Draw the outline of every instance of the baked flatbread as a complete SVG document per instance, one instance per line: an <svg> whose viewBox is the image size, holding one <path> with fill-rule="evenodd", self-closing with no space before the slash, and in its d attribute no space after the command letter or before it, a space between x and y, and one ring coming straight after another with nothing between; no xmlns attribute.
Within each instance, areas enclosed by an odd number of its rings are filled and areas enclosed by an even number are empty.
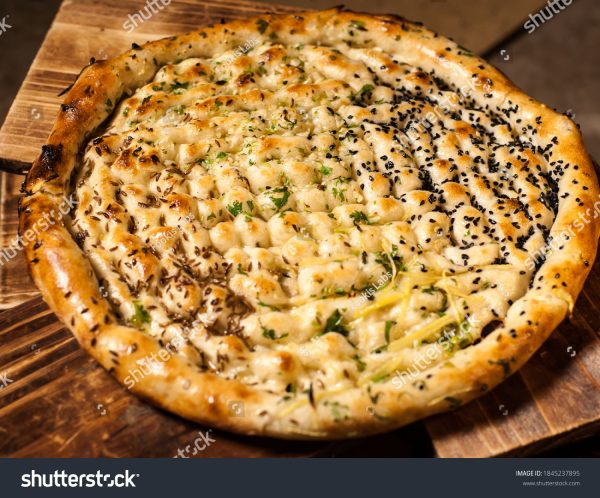
<svg viewBox="0 0 600 498"><path fill-rule="evenodd" d="M32 276L49 305L88 351L125 386L154 403L186 418L237 432L291 438L343 438L387 431L434 413L454 408L494 387L523 364L570 311L595 258L599 229L594 205L599 193L595 174L575 123L522 93L500 72L456 43L396 16L377 16L334 10L239 20L138 46L112 60L91 62L67 94L47 144L28 175L21 204L20 227Z"/></svg>

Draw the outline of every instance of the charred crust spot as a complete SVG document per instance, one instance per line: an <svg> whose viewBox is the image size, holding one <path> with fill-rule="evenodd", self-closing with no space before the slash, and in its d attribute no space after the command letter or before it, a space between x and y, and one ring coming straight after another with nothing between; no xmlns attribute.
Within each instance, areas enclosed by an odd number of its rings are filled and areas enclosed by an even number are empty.
<svg viewBox="0 0 600 498"><path fill-rule="evenodd" d="M75 105L71 103L72 104L61 104L61 111L64 112L70 112L75 110L76 109Z"/></svg>
<svg viewBox="0 0 600 498"><path fill-rule="evenodd" d="M59 144L58 146L54 145L43 145L41 155L35 163L27 180L27 184L29 185L33 182L40 180L47 182L59 177L58 171L62 158L63 145Z"/></svg>
<svg viewBox="0 0 600 498"><path fill-rule="evenodd" d="M405 18L397 14L391 13L387 14L384 15L387 17L382 18L382 22L387 23L409 23L412 21L409 21ZM419 25L420 24L415 22L415 24Z"/></svg>
<svg viewBox="0 0 600 498"><path fill-rule="evenodd" d="M481 335L482 338L484 338L491 334L492 332L502 326L502 322L498 320L494 320L486 325L483 329Z"/></svg>

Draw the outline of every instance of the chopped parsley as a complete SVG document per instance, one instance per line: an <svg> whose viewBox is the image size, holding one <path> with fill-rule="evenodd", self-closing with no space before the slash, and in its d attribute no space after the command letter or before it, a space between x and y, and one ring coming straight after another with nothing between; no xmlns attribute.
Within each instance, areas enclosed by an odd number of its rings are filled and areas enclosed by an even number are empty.
<svg viewBox="0 0 600 498"><path fill-rule="evenodd" d="M273 340L278 340L284 338L288 336L288 333L285 333L279 336L277 336L275 330L263 326L262 329L262 333L263 337Z"/></svg>
<svg viewBox="0 0 600 498"><path fill-rule="evenodd" d="M265 20L261 18L259 18L256 22L256 24L258 28L259 33L264 34L267 29L269 25L269 23Z"/></svg>
<svg viewBox="0 0 600 498"><path fill-rule="evenodd" d="M332 172L332 168L322 165L319 171L320 171L322 175L327 176L331 174Z"/></svg>
<svg viewBox="0 0 600 498"><path fill-rule="evenodd" d="M342 202L345 202L345 194L346 190L337 188L338 187L333 187L332 192L333 196L338 199Z"/></svg>
<svg viewBox="0 0 600 498"><path fill-rule="evenodd" d="M374 89L374 86L370 84L365 84L358 93L353 96L352 97L352 101L355 103L359 103L363 102L365 98L370 98Z"/></svg>
<svg viewBox="0 0 600 498"><path fill-rule="evenodd" d="M176 80L175 81L175 82L170 85L170 93L178 94L182 93L183 90L187 90L189 86L189 82L182 83Z"/></svg>
<svg viewBox="0 0 600 498"><path fill-rule="evenodd" d="M271 201L278 210L279 210L286 205L290 197L290 193L287 187L279 187L269 191L277 194L282 194L281 197L273 196L269 196Z"/></svg>
<svg viewBox="0 0 600 498"><path fill-rule="evenodd" d="M355 225L361 224L362 223L367 224L371 223L370 222L366 214L363 212L356 210L349 215L352 219Z"/></svg>
<svg viewBox="0 0 600 498"><path fill-rule="evenodd" d="M133 302L135 311L133 315L130 320L134 326L140 327L144 324L151 322L151 317L149 313L140 302Z"/></svg>
<svg viewBox="0 0 600 498"><path fill-rule="evenodd" d="M445 350L446 352L450 353L464 348L473 343L473 337L469 330L470 326L469 322L466 320L460 324L454 323L449 325L443 329L441 336L437 341Z"/></svg>
<svg viewBox="0 0 600 498"><path fill-rule="evenodd" d="M367 29L364 22L360 20L352 20L350 23L350 27L356 29L360 31L367 31Z"/></svg>
<svg viewBox="0 0 600 498"><path fill-rule="evenodd" d="M359 355L355 355L353 358L356 363L358 371L358 372L362 372L366 369L367 365L360 357Z"/></svg>
<svg viewBox="0 0 600 498"><path fill-rule="evenodd" d="M243 206L241 202L240 201L236 201L231 204L226 206L227 210L229 211L231 215L235 217L239 215L242 211L243 210Z"/></svg>
<svg viewBox="0 0 600 498"><path fill-rule="evenodd" d="M406 271L407 269L403 262L403 257L397 254L398 247L396 245L392 245L392 251L388 253L386 252L377 252L376 255L375 262L380 264L384 267L385 271L389 274L393 274L393 268L397 272Z"/></svg>
<svg viewBox="0 0 600 498"><path fill-rule="evenodd" d="M375 376L371 379L373 383L378 383L382 382L388 378L389 377L389 373L383 373Z"/></svg>
<svg viewBox="0 0 600 498"><path fill-rule="evenodd" d="M470 57L472 57L475 55L471 51L459 45L458 50L458 54Z"/></svg>
<svg viewBox="0 0 600 498"><path fill-rule="evenodd" d="M273 311L280 311L280 309L276 306L265 303L263 301L259 301L256 303L260 306L265 307Z"/></svg>
<svg viewBox="0 0 600 498"><path fill-rule="evenodd" d="M347 412L349 407L340 403L337 401L330 402L326 401L323 405L329 405L331 410L332 415L335 421L338 422L349 419Z"/></svg>
<svg viewBox="0 0 600 498"><path fill-rule="evenodd" d="M342 322L343 318L339 310L337 308L327 319L324 327L323 334L330 332L338 333L344 336L348 336L349 332Z"/></svg>

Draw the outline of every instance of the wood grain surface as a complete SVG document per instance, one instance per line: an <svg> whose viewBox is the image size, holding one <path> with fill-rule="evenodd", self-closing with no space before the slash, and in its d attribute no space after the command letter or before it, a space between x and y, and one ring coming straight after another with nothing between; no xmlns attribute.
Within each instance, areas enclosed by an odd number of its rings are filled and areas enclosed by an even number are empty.
<svg viewBox="0 0 600 498"><path fill-rule="evenodd" d="M0 257L0 308L24 301L22 305L0 314L0 455L27 456L173 456L208 430L147 405L118 384L78 347L77 343L42 302L30 280L16 242L16 200L22 176L2 174L0 178L0 250L17 246L15 257ZM441 415L381 437L338 443L298 443L238 436L217 432L211 433L216 442L195 456L430 456L489 456L513 454L532 454L598 431L600 418L600 309L600 269L596 263L571 320L563 324L531 362L517 374L488 395L452 413ZM121 52L132 43L189 30L216 20L253 15L266 11L287 11L291 9L236 0L211 2L187 0L177 1L129 34L121 27L128 15L141 9L146 2L129 0L65 0L0 133L0 154L4 166L23 167L33 160L48 134L61 98L56 95L71 82L91 56L101 59Z"/></svg>
<svg viewBox="0 0 600 498"><path fill-rule="evenodd" d="M153 407L136 397L118 383L80 348L73 336L60 323L39 297L0 314L0 456L27 457L168 457L177 455L180 448L187 457L242 457L382 455L402 457L431 455L432 449L423 428L416 424L390 434L358 440L334 442L301 442L239 436L202 427ZM194 452L196 439L200 448L204 441L200 433L215 440L203 450ZM243 407L232 407L236 414L243 416Z"/></svg>
<svg viewBox="0 0 600 498"><path fill-rule="evenodd" d="M9 308L39 294L28 273L17 235L18 223L18 217L17 206L20 193L20 187L24 178L19 175L0 173L0 310Z"/></svg>

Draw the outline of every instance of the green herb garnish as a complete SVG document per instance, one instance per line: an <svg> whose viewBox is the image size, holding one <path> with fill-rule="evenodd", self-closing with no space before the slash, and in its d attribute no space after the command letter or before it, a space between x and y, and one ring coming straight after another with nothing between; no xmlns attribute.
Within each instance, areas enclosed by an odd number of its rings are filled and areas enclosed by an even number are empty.
<svg viewBox="0 0 600 498"><path fill-rule="evenodd" d="M359 355L355 355L353 358L357 365L358 372L362 372L366 369L367 365L360 357Z"/></svg>
<svg viewBox="0 0 600 498"><path fill-rule="evenodd" d="M275 331L274 329L270 329L263 326L262 329L262 333L263 337L273 340L278 340L286 337L290 334L286 333L285 333L279 336L277 336Z"/></svg>
<svg viewBox="0 0 600 498"><path fill-rule="evenodd" d="M364 22L359 20L352 20L350 23L350 27L356 29L360 31L367 31L367 29Z"/></svg>
<svg viewBox="0 0 600 498"><path fill-rule="evenodd" d="M176 80L175 81L175 82L170 85L170 93L180 94L183 90L187 90L189 86L189 82L182 83Z"/></svg>
<svg viewBox="0 0 600 498"><path fill-rule="evenodd" d="M259 301L256 303L260 306L265 307L273 311L279 311L281 310L277 307L276 306L265 303L263 301Z"/></svg>
<svg viewBox="0 0 600 498"><path fill-rule="evenodd" d="M332 168L322 165L319 171L320 171L322 175L327 176L331 174L332 172Z"/></svg>
<svg viewBox="0 0 600 498"><path fill-rule="evenodd" d="M385 331L384 333L386 344L390 344L390 333L391 329L396 323L396 321L391 320L387 320L385 323Z"/></svg>
<svg viewBox="0 0 600 498"><path fill-rule="evenodd" d="M350 214L351 219L352 218L355 225L362 224L360 223L368 224L370 223L368 218L366 214L363 212L356 210Z"/></svg>
<svg viewBox="0 0 600 498"><path fill-rule="evenodd" d="M269 23L265 20L261 18L256 21L257 28L258 26L258 31L262 34L264 34L267 29L269 25Z"/></svg>
<svg viewBox="0 0 600 498"><path fill-rule="evenodd" d="M273 193L281 193L282 197L270 196L270 199L277 209L279 210L286 205L290 196L290 193L287 187L279 187L270 191Z"/></svg>
<svg viewBox="0 0 600 498"><path fill-rule="evenodd" d="M345 326L342 324L343 318L339 310L337 308L329 317L326 322L324 327L323 334L330 332L338 333L344 336L348 336L349 333Z"/></svg>
<svg viewBox="0 0 600 498"><path fill-rule="evenodd" d="M231 204L226 206L227 210L231 213L231 215L235 217L241 213L243 209L243 205L240 201L236 201Z"/></svg>
<svg viewBox="0 0 600 498"><path fill-rule="evenodd" d="M370 84L366 84L368 85L364 85L361 89L356 95L352 96L352 100L354 103L358 103L362 102L365 98L370 98L371 95L374 89L374 86Z"/></svg>
<svg viewBox="0 0 600 498"><path fill-rule="evenodd" d="M140 328L144 324L151 322L151 318L150 313L146 310L142 304L138 302L133 302L135 311L133 315L130 320L133 325Z"/></svg>

